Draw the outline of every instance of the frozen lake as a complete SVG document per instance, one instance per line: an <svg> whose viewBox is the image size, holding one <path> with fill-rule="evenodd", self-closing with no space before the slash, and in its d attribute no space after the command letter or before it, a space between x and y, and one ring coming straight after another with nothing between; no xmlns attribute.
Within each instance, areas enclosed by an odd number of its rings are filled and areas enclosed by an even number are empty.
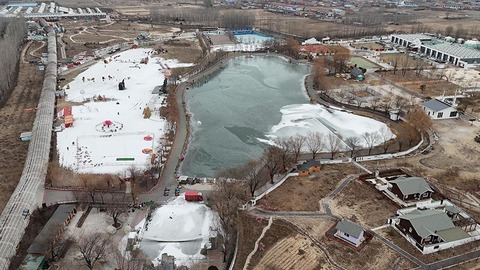
<svg viewBox="0 0 480 270"><path fill-rule="evenodd" d="M220 170L241 165L251 159L259 158L267 144L272 138L299 134L306 135L310 132L318 132L326 136L333 133L344 138L355 136L360 137L363 132L374 132L387 127L384 123L349 113L325 108L324 106L310 104L303 85L304 77L310 72L307 65L291 64L283 58L272 56L256 56L252 58L241 57L230 60L221 72L202 86L187 91L186 98L187 107L191 115L192 137L180 172L185 175L201 177L212 177Z"/></svg>
<svg viewBox="0 0 480 270"><path fill-rule="evenodd" d="M189 111L192 115L191 124L193 128L193 133L186 156L181 169L182 174L193 176L214 176L218 170L233 166L237 166L250 159L258 158L261 154L265 145L256 138L263 138L282 118L281 108L286 105L307 102L307 98L302 89L304 75L308 74L309 68L304 65L289 64L287 60L277 57L256 57L250 58L241 57L230 60L224 70L205 84L190 90L186 94L186 100Z"/></svg>

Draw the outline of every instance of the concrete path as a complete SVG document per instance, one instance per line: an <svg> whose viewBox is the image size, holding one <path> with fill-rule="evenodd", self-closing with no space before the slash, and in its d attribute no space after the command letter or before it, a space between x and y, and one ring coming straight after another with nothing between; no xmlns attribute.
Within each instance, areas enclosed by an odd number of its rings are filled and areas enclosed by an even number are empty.
<svg viewBox="0 0 480 270"><path fill-rule="evenodd" d="M270 217L267 226L264 227L261 234L257 240L256 240L254 248L252 252L247 256L246 261L244 265L243 270L247 270L251 259L256 252L258 248L259 244L261 240L264 236L265 234L271 226L274 218Z"/></svg>

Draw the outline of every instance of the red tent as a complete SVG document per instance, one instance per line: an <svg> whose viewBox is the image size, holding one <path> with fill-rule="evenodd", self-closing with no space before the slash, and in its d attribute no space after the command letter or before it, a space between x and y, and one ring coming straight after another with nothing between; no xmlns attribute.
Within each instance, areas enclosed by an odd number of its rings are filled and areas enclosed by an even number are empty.
<svg viewBox="0 0 480 270"><path fill-rule="evenodd" d="M65 107L63 110L63 116L68 116L72 115L72 108L70 107Z"/></svg>
<svg viewBox="0 0 480 270"><path fill-rule="evenodd" d="M107 126L108 127L114 123L110 120L105 120L103 124L103 126Z"/></svg>

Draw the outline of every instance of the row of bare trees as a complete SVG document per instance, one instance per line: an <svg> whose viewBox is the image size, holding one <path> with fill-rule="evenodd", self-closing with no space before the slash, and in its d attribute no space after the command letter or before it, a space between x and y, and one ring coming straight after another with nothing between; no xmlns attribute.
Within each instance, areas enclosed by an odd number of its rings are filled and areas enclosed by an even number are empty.
<svg viewBox="0 0 480 270"><path fill-rule="evenodd" d="M0 106L5 102L16 84L18 74L21 49L27 31L25 22L23 19L15 18L0 18L0 95Z"/></svg>
<svg viewBox="0 0 480 270"><path fill-rule="evenodd" d="M168 8L163 7L159 9L154 8L150 10L151 19L154 21L172 23L180 23L186 25L198 25L212 27L223 27L229 29L237 29L255 26L255 17L253 13L245 12L237 10L224 10L220 11L215 9L207 8L201 8L181 9L172 7Z"/></svg>

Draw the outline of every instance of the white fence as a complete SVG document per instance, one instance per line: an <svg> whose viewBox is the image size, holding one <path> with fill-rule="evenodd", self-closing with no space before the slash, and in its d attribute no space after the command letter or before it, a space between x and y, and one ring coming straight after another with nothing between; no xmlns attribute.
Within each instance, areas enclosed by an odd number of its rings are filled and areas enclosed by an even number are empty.
<svg viewBox="0 0 480 270"><path fill-rule="evenodd" d="M29 222L30 214L36 209L43 199L43 188L48 166L50 146L54 113L55 93L57 77L57 53L56 38L54 29L51 26L48 30L48 61L40 97L32 131L32 137L24 167L20 180L17 186L0 217L0 270L8 269L12 256L15 255L17 247Z"/></svg>
<svg viewBox="0 0 480 270"><path fill-rule="evenodd" d="M356 157L355 161L364 161L379 160L395 158L405 156L415 151L423 144L424 140L422 139L418 144L411 148L405 151L395 153L391 154L386 154L376 155L370 156Z"/></svg>

